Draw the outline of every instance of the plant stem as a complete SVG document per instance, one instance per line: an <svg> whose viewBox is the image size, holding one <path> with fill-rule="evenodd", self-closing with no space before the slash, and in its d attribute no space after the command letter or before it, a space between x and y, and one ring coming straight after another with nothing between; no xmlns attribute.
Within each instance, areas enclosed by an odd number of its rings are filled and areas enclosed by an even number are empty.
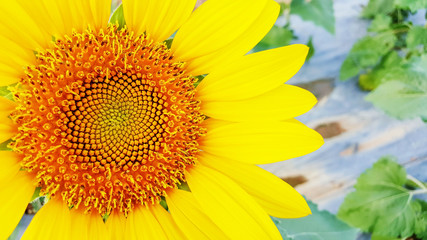
<svg viewBox="0 0 427 240"><path fill-rule="evenodd" d="M413 195L411 196L415 195L420 194L426 194L427 193L427 189L417 189L419 190L414 190L409 193Z"/></svg>
<svg viewBox="0 0 427 240"><path fill-rule="evenodd" d="M420 188L420 189L427 190L427 188L425 184L414 177L410 175L407 175L407 179L411 181L416 184L416 186Z"/></svg>

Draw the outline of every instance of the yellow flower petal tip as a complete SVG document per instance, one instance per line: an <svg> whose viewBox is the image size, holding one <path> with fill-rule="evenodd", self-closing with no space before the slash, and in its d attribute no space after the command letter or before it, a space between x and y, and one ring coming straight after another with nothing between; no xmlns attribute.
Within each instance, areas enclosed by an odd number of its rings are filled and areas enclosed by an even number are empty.
<svg viewBox="0 0 427 240"><path fill-rule="evenodd" d="M298 210L300 215L295 215L297 216L291 218L298 218L307 216L312 214L312 212L305 199L303 200L299 202L298 201L299 208Z"/></svg>
<svg viewBox="0 0 427 240"><path fill-rule="evenodd" d="M227 101L234 101L248 99L271 91L282 85L299 71L305 61L308 51L308 47L301 44L292 45L242 56L226 66L213 70L197 87L198 92L197 95L202 102Z"/></svg>
<svg viewBox="0 0 427 240"><path fill-rule="evenodd" d="M206 115L217 119L221 119L227 121L239 122L252 121L286 120L300 115L310 110L317 102L316 97L308 91L298 87L290 85L282 85L277 88L255 97L236 101L210 101L201 103L201 111ZM237 108L241 111L236 111Z"/></svg>
<svg viewBox="0 0 427 240"><path fill-rule="evenodd" d="M305 155L315 151L323 145L324 141L321 135L315 131L296 121L252 121L232 123L228 122L210 121L204 125L207 127L207 135L203 137L201 142L203 151L216 156L253 164L266 164L285 160Z"/></svg>
<svg viewBox="0 0 427 240"><path fill-rule="evenodd" d="M271 216L282 218L297 218L306 216L312 213L305 199L291 186L281 179L257 166L224 158L220 158L210 154L202 153L199 157L201 164L217 171L225 175L237 183L256 200L259 205Z"/></svg>
<svg viewBox="0 0 427 240"><path fill-rule="evenodd" d="M317 102L312 94L295 86L283 85L302 67L308 52L308 46L294 45L252 54L247 54L265 35L273 25L279 13L279 5L272 0L210 0L194 11L195 0L123 0L124 28L108 23L111 0L35 1L16 0L0 6L0 13L9 21L0 21L1 86L13 84L9 87L13 101L0 97L0 142L8 141L9 153L2 152L5 168L0 171L0 192L6 202L0 212L9 221L1 223L6 229L1 238L7 238L17 223L35 187L40 188L40 194L48 196L49 202L38 212L22 239L241 239L282 239L269 215L289 218L307 215L310 211L302 196L290 186L254 165L279 161L307 154L319 148L323 141L320 135L292 118L307 112ZM163 41L176 32L171 47ZM195 74L207 74L199 85ZM178 190L184 183L188 183L190 191Z"/></svg>

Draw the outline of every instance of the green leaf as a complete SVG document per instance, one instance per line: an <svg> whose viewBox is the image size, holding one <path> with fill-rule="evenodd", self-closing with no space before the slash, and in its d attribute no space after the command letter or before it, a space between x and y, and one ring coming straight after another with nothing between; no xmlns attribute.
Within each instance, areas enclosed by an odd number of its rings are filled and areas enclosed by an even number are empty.
<svg viewBox="0 0 427 240"><path fill-rule="evenodd" d="M427 28L420 26L414 26L414 27L410 29L407 36L406 41L408 48L414 48L420 45L422 45L427 46Z"/></svg>
<svg viewBox="0 0 427 240"><path fill-rule="evenodd" d="M387 14L391 13L394 9L394 0L370 0L368 4L364 9L362 13L362 16L366 18L372 18L379 14Z"/></svg>
<svg viewBox="0 0 427 240"><path fill-rule="evenodd" d="M171 38L164 41L164 42L169 49L171 48L173 40L173 38Z"/></svg>
<svg viewBox="0 0 427 240"><path fill-rule="evenodd" d="M415 225L415 233L417 237L423 240L427 240L427 202L423 201L419 199L416 199L415 202L420 205L420 210L418 213L417 221Z"/></svg>
<svg viewBox="0 0 427 240"><path fill-rule="evenodd" d="M390 237L387 237L375 235L372 235L371 240L403 240L399 238Z"/></svg>
<svg viewBox="0 0 427 240"><path fill-rule="evenodd" d="M267 35L257 44L253 50L255 52L266 50L274 48L281 47L287 45L289 45L291 41L294 37L293 33L288 27L288 26L283 27L273 26L273 27Z"/></svg>
<svg viewBox="0 0 427 240"><path fill-rule="evenodd" d="M382 58L380 63L376 66L369 72L365 74L361 74L359 78L359 85L363 90L370 91L374 90L377 87L382 83L383 83L384 76L385 76L389 73L390 69L400 65L402 61L402 59L398 54L396 51L390 51L389 53Z"/></svg>
<svg viewBox="0 0 427 240"><path fill-rule="evenodd" d="M32 197L31 198L31 202L35 200L40 197L42 196L40 196L40 192L41 188L40 187L36 187L35 191L34 192Z"/></svg>
<svg viewBox="0 0 427 240"><path fill-rule="evenodd" d="M161 201L160 200L160 205L166 210L168 210L168 206L166 201L163 197Z"/></svg>
<svg viewBox="0 0 427 240"><path fill-rule="evenodd" d="M374 91L369 94L366 98L366 100L372 102L376 107L380 108L390 115L399 119L412 118L420 117L423 118L427 118L427 92L421 89L414 85L402 82L395 80L397 81L393 81L387 82L381 85Z"/></svg>
<svg viewBox="0 0 427 240"><path fill-rule="evenodd" d="M197 87L203 80L207 75L205 74L203 75L199 75L194 77L198 79L197 80L194 84L194 87Z"/></svg>
<svg viewBox="0 0 427 240"><path fill-rule="evenodd" d="M357 229L350 227L345 223L336 218L334 215L326 211L319 211L316 204L309 201L307 201L312 213L313 214L303 218L295 219L286 219L272 218L281 233L284 240L355 240L358 232Z"/></svg>
<svg viewBox="0 0 427 240"><path fill-rule="evenodd" d="M315 49L313 43L313 39L311 35L309 39L309 40L306 45L309 47L309 51L306 59L307 62L315 53Z"/></svg>
<svg viewBox="0 0 427 240"><path fill-rule="evenodd" d="M8 146L8 145L11 141L12 143L12 140L8 140L0 144L0 151L11 151L10 147L9 149Z"/></svg>
<svg viewBox="0 0 427 240"><path fill-rule="evenodd" d="M427 8L427 0L394 0L395 2L395 6L401 9L408 9L412 12L415 12L419 10Z"/></svg>
<svg viewBox="0 0 427 240"><path fill-rule="evenodd" d="M392 21L391 17L383 14L377 14L368 29L368 31L373 32L380 32L385 31L390 29L390 26Z"/></svg>
<svg viewBox="0 0 427 240"><path fill-rule="evenodd" d="M389 158L382 158L369 169L359 177L355 186L356 191L349 194L345 199L338 212L338 217L351 225L359 228L366 232L370 232L375 235L387 237L408 237L413 235L415 230L415 225L417 221L417 215L420 210L419 204L412 201L413 193L402 186L406 183L406 172L404 168Z"/></svg>
<svg viewBox="0 0 427 240"><path fill-rule="evenodd" d="M325 28L329 32L333 34L335 33L335 20L333 6L333 0L293 0L291 3L291 14L295 14L300 16L303 20L310 21L319 26Z"/></svg>
<svg viewBox="0 0 427 240"><path fill-rule="evenodd" d="M427 55L420 57L414 57L409 61L398 66L388 68L388 72L383 76L382 80L384 83L379 86L366 97L366 100L372 102L375 106L380 108L390 115L400 119L421 117L422 118L427 118L427 66Z"/></svg>
<svg viewBox="0 0 427 240"><path fill-rule="evenodd" d="M123 28L126 24L124 16L123 7L123 6L121 3L120 6L116 8L116 9L112 15L109 22L113 24L117 24L119 25L119 29Z"/></svg>
<svg viewBox="0 0 427 240"><path fill-rule="evenodd" d="M284 14L284 13L289 11L290 7L291 6L287 3L279 3L280 7L279 17L280 16Z"/></svg>
<svg viewBox="0 0 427 240"><path fill-rule="evenodd" d="M9 86L4 86L0 87L0 96L4 97L10 100L13 100L13 95L11 91L9 90Z"/></svg>
<svg viewBox="0 0 427 240"><path fill-rule="evenodd" d="M373 90L381 84L381 77L378 76L382 76L381 75L386 73L384 73L384 69L380 69L380 70L370 72L370 73L365 74L361 74L359 77L359 86L362 90L367 91L371 91Z"/></svg>
<svg viewBox="0 0 427 240"><path fill-rule="evenodd" d="M358 41L352 48L340 69L340 80L346 80L359 74L361 71L374 66L378 64L382 56L386 55L393 47L397 39L392 31L387 31L378 34L374 36L367 36Z"/></svg>
<svg viewBox="0 0 427 240"><path fill-rule="evenodd" d="M4 96L10 93L9 89L8 91L8 86L4 86L0 87L0 96Z"/></svg>

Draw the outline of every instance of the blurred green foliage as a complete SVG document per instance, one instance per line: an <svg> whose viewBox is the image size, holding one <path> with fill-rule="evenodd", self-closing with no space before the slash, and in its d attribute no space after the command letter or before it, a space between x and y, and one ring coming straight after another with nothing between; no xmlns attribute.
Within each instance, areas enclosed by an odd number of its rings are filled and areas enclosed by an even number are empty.
<svg viewBox="0 0 427 240"><path fill-rule="evenodd" d="M359 40L353 47L341 67L340 80L346 80L359 75L359 85L363 90L372 91L366 99L392 116L400 119L420 117L425 120L427 116L427 82L427 26L414 25L408 18L411 14L415 14L419 10L427 8L427 0L370 0L362 13L362 17L372 19L367 36Z"/></svg>
<svg viewBox="0 0 427 240"><path fill-rule="evenodd" d="M291 3L291 14L299 15L303 20L310 21L319 26L322 27L332 34L336 33L335 32L335 20L333 6L333 0L313 0L309 1L305 0L293 0Z"/></svg>
<svg viewBox="0 0 427 240"><path fill-rule="evenodd" d="M408 59L401 59L395 60L396 64L388 68L384 68L376 73L382 83L372 92L368 95L366 99L374 103L374 105L382 109L389 114L400 119L420 117L425 121L427 117L427 55L415 56Z"/></svg>
<svg viewBox="0 0 427 240"><path fill-rule="evenodd" d="M284 46L289 45L293 39L297 39L291 27L290 20L291 22L290 16L293 15L298 16L302 19L310 22L323 28L332 34L335 34L335 20L332 0L314 0L310 1L304 0L294 0L289 4L282 3L280 15L286 20L286 24L283 26L274 26L270 31L253 50L255 52L261 51ZM315 51L312 38L311 36L306 45L310 47L310 51L307 57L307 61L309 59L314 55Z"/></svg>
<svg viewBox="0 0 427 240"><path fill-rule="evenodd" d="M285 46L290 44L291 40L295 38L294 33L290 28L289 25L283 26L285 27L273 26L273 27L270 31L264 38L263 40L258 43L254 50L255 52L271 49L273 48Z"/></svg>
<svg viewBox="0 0 427 240"><path fill-rule="evenodd" d="M272 218L281 233L284 240L352 240L356 239L357 234L359 231L336 218L336 216L326 211L320 211L317 206L317 205L310 201L307 201L312 213L312 215L297 219L284 219Z"/></svg>

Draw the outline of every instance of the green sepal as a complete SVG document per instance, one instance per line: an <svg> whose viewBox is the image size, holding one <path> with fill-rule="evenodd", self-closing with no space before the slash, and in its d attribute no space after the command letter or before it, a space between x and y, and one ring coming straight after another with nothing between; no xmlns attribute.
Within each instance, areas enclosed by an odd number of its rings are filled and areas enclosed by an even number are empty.
<svg viewBox="0 0 427 240"><path fill-rule="evenodd" d="M306 45L309 47L309 51L306 58L306 62L307 60L308 62L315 53L315 49L313 43L313 38L311 35Z"/></svg>
<svg viewBox="0 0 427 240"><path fill-rule="evenodd" d="M123 4L120 4L120 6L116 8L116 9L113 13L111 17L109 22L113 24L118 24L119 28L119 29L123 28L126 24L125 18L124 17Z"/></svg>

